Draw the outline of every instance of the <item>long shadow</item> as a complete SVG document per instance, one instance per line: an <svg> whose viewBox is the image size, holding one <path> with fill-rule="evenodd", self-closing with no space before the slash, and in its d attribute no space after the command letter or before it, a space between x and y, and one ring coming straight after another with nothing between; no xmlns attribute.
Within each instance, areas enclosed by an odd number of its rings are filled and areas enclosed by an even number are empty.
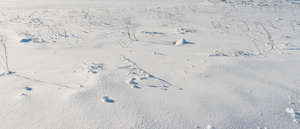
<svg viewBox="0 0 300 129"><path fill-rule="evenodd" d="M45 81L37 79L32 78L24 75L18 74L14 72L7 72L9 73L4 73L0 74L0 77L7 76L12 76L26 80L32 81L33 82L40 83L44 84L53 85L57 87L65 88L70 89L75 89L70 86L62 84L50 82Z"/></svg>

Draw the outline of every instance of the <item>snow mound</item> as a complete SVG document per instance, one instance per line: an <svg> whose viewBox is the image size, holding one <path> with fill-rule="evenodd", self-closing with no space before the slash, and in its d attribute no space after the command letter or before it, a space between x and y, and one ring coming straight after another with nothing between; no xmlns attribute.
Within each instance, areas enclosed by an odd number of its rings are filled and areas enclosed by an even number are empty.
<svg viewBox="0 0 300 129"><path fill-rule="evenodd" d="M175 46L180 46L188 44L192 44L192 42L190 42L183 38L180 39L173 43Z"/></svg>

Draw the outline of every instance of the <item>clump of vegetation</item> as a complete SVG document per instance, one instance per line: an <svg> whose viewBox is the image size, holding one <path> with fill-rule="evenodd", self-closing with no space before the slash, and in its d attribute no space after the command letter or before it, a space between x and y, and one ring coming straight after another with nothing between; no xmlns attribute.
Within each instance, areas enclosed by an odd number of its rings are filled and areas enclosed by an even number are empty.
<svg viewBox="0 0 300 129"><path fill-rule="evenodd" d="M1 35L0 36L0 51L1 49L0 54L0 62L1 62L3 66L5 71L4 70L4 74L11 74L13 73L9 70L8 55L6 41L7 41L5 36Z"/></svg>

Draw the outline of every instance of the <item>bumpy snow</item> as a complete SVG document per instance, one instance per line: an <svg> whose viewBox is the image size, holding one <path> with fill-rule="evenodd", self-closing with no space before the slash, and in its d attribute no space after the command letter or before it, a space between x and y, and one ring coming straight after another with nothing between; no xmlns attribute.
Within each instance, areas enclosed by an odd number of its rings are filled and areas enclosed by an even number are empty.
<svg viewBox="0 0 300 129"><path fill-rule="evenodd" d="M138 0L0 0L0 129L300 129L300 122L300 0Z"/></svg>

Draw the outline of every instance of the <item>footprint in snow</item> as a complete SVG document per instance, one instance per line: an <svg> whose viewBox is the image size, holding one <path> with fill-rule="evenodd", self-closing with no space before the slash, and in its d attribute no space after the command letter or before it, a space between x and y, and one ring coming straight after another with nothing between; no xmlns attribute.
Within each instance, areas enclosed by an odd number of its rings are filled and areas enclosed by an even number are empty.
<svg viewBox="0 0 300 129"><path fill-rule="evenodd" d="M22 97L29 96L30 92L34 89L30 87L24 87L25 92L22 93L18 96Z"/></svg>
<svg viewBox="0 0 300 129"><path fill-rule="evenodd" d="M146 86L147 85L150 87L158 88L158 87L163 89L161 90L168 90L169 87L173 85L172 84L165 80L161 78L155 76L146 71L137 65L137 63L130 59L126 57L122 57L122 59L126 65L124 66L119 67L119 69L124 69L128 70L128 75L131 76L135 76L131 78L126 82L133 88L142 88L142 86Z"/></svg>
<svg viewBox="0 0 300 129"><path fill-rule="evenodd" d="M103 64L99 64L93 63L88 67L88 72L95 74L99 73L98 72L103 70Z"/></svg>
<svg viewBox="0 0 300 129"><path fill-rule="evenodd" d="M108 103L114 103L115 101L108 96L105 96L102 98L103 102Z"/></svg>
<svg viewBox="0 0 300 129"><path fill-rule="evenodd" d="M32 39L28 38L23 38L25 39L21 39L20 42L21 43L27 43L32 41Z"/></svg>
<svg viewBox="0 0 300 129"><path fill-rule="evenodd" d="M137 78L131 78L128 83L128 84L132 86L132 88L141 88L138 83L137 80Z"/></svg>
<svg viewBox="0 0 300 129"><path fill-rule="evenodd" d="M25 87L25 90L27 91L31 91L34 90L30 87Z"/></svg>

